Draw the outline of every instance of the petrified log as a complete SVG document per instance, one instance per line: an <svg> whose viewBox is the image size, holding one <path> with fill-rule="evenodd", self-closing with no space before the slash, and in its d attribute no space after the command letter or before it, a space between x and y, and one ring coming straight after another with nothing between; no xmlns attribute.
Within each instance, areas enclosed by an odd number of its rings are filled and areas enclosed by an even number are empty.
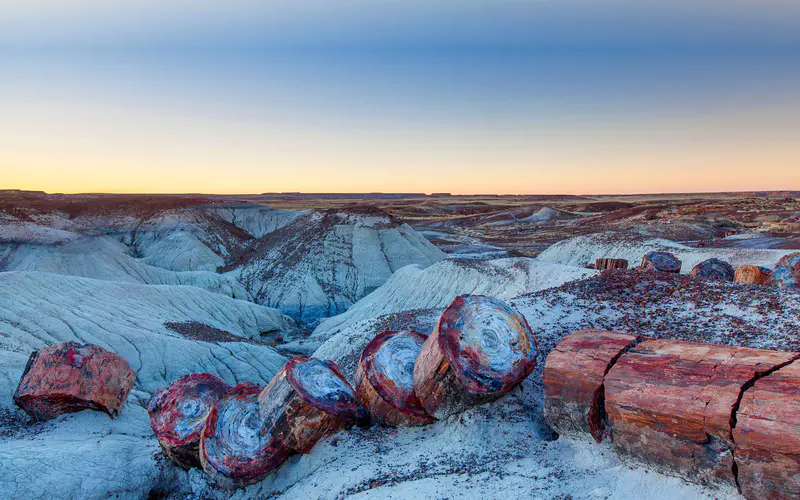
<svg viewBox="0 0 800 500"><path fill-rule="evenodd" d="M339 431L355 422L362 423L368 421L368 414L359 402L353 389L343 376L334 362L299 356L288 361L259 395L259 417L264 427L288 448L303 454L309 453L318 441Z"/></svg>
<svg viewBox="0 0 800 500"><path fill-rule="evenodd" d="M428 414L414 391L414 382L413 375L415 363L427 336L415 331L394 332L388 331L379 334L367 344L361 356L355 379L356 392L359 399L378 423L389 426L404 427L423 426L434 422L433 418Z"/></svg>
<svg viewBox="0 0 800 500"><path fill-rule="evenodd" d="M724 261L716 258L711 258L699 263L691 270L690 275L701 278L725 281L734 281L735 271L731 265Z"/></svg>
<svg viewBox="0 0 800 500"><path fill-rule="evenodd" d="M87 409L107 412L112 418L117 416L135 382L135 376L130 366L123 358L96 345L68 342L61 344L51 345L31 354L22 377L13 397L15 404L24 410L36 421L45 421L65 413L75 412Z"/></svg>
<svg viewBox="0 0 800 500"><path fill-rule="evenodd" d="M463 295L456 298L446 309L431 334L422 347L414 369L414 383L415 391L429 415L439 419L461 412L473 406L495 400L524 379L535 368L537 351L535 341L525 318L502 301L493 298L477 295Z"/></svg>
<svg viewBox="0 0 800 500"><path fill-rule="evenodd" d="M621 356L605 377L605 398L614 446L620 453L634 457L659 470L677 473L690 480L704 484L724 483L735 485L730 424L744 386L756 377L792 360L796 355L791 353L666 340L649 340L639 344Z"/></svg>
<svg viewBox="0 0 800 500"><path fill-rule="evenodd" d="M738 283L758 284L759 285L765 284L771 274L771 270L766 268L753 265L742 265L737 269L733 280Z"/></svg>
<svg viewBox="0 0 800 500"><path fill-rule="evenodd" d="M193 373L179 378L155 393L148 404L148 409L151 426L164 450L171 459L183 468L200 467L199 450L200 439L208 415L215 404L231 390L230 386L215 376L205 373Z"/></svg>
<svg viewBox="0 0 800 500"><path fill-rule="evenodd" d="M261 391L259 386L249 383L243 383L236 386L224 397L217 402L209 413L200 442L200 457L203 468L210 477L222 487L229 488L241 487L257 482L282 465L290 453L277 438L260 424L258 395Z"/></svg>
<svg viewBox="0 0 800 500"><path fill-rule="evenodd" d="M739 484L744 495L750 499L800 499L800 361L796 361L756 381L754 386L744 392L733 429L734 448L738 471Z"/></svg>
<svg viewBox="0 0 800 500"><path fill-rule="evenodd" d="M650 269L662 272L679 273L681 269L681 261L671 253L667 252L648 252L643 258L641 268L646 269Z"/></svg>
<svg viewBox="0 0 800 500"><path fill-rule="evenodd" d="M628 268L628 262L626 259L608 258L601 258L596 260L594 268L601 271L605 270L626 269Z"/></svg>
<svg viewBox="0 0 800 500"><path fill-rule="evenodd" d="M591 434L598 443L602 440L606 425L604 377L622 353L636 344L639 338L635 336L607 331L589 329L574 332L564 337L557 347L548 355L543 374L545 397L544 415L551 427L559 433L583 432Z"/></svg>
<svg viewBox="0 0 800 500"><path fill-rule="evenodd" d="M800 288L800 252L796 252L787 255L780 259L778 263L770 275L766 282L767 285L784 287L789 288Z"/></svg>

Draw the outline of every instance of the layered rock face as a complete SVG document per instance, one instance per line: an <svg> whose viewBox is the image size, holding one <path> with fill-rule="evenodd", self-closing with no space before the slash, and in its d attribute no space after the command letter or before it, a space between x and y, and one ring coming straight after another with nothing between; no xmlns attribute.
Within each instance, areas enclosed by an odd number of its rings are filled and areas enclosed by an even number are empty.
<svg viewBox="0 0 800 500"><path fill-rule="evenodd" d="M738 283L754 284L761 285L766 283L771 273L771 270L763 267L752 265L742 265L735 271L734 281Z"/></svg>
<svg viewBox="0 0 800 500"><path fill-rule="evenodd" d="M37 421L45 421L63 414L89 409L106 412L112 417L117 416L133 385L136 377L125 359L96 345L67 342L62 344L52 345L32 353L13 398L15 403Z"/></svg>
<svg viewBox="0 0 800 500"><path fill-rule="evenodd" d="M681 261L675 257L672 253L666 252L649 252L642 258L641 269L649 269L662 272L679 273L681 269Z"/></svg>
<svg viewBox="0 0 800 500"><path fill-rule="evenodd" d="M735 272L732 266L725 261L715 258L711 258L698 264L691 270L690 275L708 279L714 279L724 281L733 281L735 276Z"/></svg>

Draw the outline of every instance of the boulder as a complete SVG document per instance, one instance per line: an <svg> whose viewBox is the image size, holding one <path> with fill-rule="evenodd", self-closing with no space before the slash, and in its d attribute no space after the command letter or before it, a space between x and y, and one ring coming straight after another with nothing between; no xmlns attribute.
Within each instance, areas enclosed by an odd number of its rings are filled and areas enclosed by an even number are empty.
<svg viewBox="0 0 800 500"><path fill-rule="evenodd" d="M559 433L565 434L579 432L591 434L598 443L602 440L606 426L604 377L624 351L635 345L639 339L635 336L600 330L590 329L574 332L564 337L558 345L547 357L543 375L545 398L544 415L549 425Z"/></svg>
<svg viewBox="0 0 800 500"><path fill-rule="evenodd" d="M654 270L662 272L679 273L681 269L681 261L671 253L654 251L648 253L644 256L641 264L641 268Z"/></svg>
<svg viewBox="0 0 800 500"><path fill-rule="evenodd" d="M756 381L753 387L744 392L733 426L734 447L740 488L747 499L800 499L800 361L796 361Z"/></svg>
<svg viewBox="0 0 800 500"><path fill-rule="evenodd" d="M601 258L596 260L593 268L601 271L605 270L626 269L628 268L628 262L626 259L608 258Z"/></svg>
<svg viewBox="0 0 800 500"><path fill-rule="evenodd" d="M537 351L534 338L524 317L502 301L481 295L463 295L456 298L446 309L423 346L414 368L414 389L426 411L435 418L440 419L459 413L473 406L496 400L528 376L535 366Z"/></svg>
<svg viewBox="0 0 800 500"><path fill-rule="evenodd" d="M752 265L743 265L737 268L734 278L734 281L738 283L756 284L761 285L766 283L772 271L769 269L763 267Z"/></svg>
<svg viewBox="0 0 800 500"><path fill-rule="evenodd" d="M724 261L716 258L711 258L699 263L691 270L690 275L702 278L724 281L734 281L735 271L731 265Z"/></svg>
<svg viewBox="0 0 800 500"><path fill-rule="evenodd" d="M414 382L413 375L415 363L427 336L415 331L406 331L394 332L388 331L379 334L367 344L361 356L355 378L357 396L370 413L375 421L386 426L404 427L423 426L434 422L433 418L428 414L414 391Z"/></svg>
<svg viewBox="0 0 800 500"><path fill-rule="evenodd" d="M789 288L800 288L800 252L796 252L787 255L780 259L778 263L770 275L766 282L767 285L784 287Z"/></svg>
<svg viewBox="0 0 800 500"><path fill-rule="evenodd" d="M151 426L162 447L170 458L183 468L200 467L199 450L200 439L208 415L215 404L230 391L231 387L215 376L205 373L193 373L179 378L155 393L148 404L148 410Z"/></svg>
<svg viewBox="0 0 800 500"><path fill-rule="evenodd" d="M243 383L236 386L224 397L219 400L210 411L200 440L200 459L204 470L215 483L224 488L235 488L253 484L281 466L289 455L289 451L280 441L261 425L258 412L259 408L258 396L261 391L259 386L249 383Z"/></svg>
<svg viewBox="0 0 800 500"><path fill-rule="evenodd" d="M264 428L287 448L303 454L308 454L318 441L337 432L354 423L364 423L368 421L368 414L359 402L353 389L343 376L334 362L299 356L288 361L258 396L259 406L259 418Z"/></svg>
<svg viewBox="0 0 800 500"><path fill-rule="evenodd" d="M758 377L794 359L797 355L791 353L685 342L661 339L642 342L622 355L605 377L605 401L615 449L622 454L636 458L665 473L677 473L689 480L703 484L735 484L730 425L744 387Z"/></svg>
<svg viewBox="0 0 800 500"><path fill-rule="evenodd" d="M24 410L36 421L45 421L65 413L76 412L87 409L107 412L112 418L118 415L121 408L133 386L136 377L125 359L96 345L73 342L48 346L31 354L13 398L15 404Z"/></svg>

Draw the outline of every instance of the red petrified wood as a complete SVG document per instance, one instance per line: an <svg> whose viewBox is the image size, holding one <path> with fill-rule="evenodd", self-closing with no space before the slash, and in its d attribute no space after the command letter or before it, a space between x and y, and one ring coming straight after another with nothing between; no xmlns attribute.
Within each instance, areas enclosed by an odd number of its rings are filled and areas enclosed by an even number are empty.
<svg viewBox="0 0 800 500"><path fill-rule="evenodd" d="M537 351L533 336L524 317L500 300L478 295L463 295L456 298L444 312L432 333L423 345L414 369L414 383L415 391L427 412L438 420L460 412L473 406L495 400L523 380L535 368Z"/></svg>
<svg viewBox="0 0 800 500"><path fill-rule="evenodd" d="M255 483L282 465L289 453L282 443L260 424L258 396L261 390L259 386L248 383L243 383L234 387L226 396L219 400L209 413L200 442L200 457L203 468L210 477L222 487L227 488L240 487Z"/></svg>
<svg viewBox="0 0 800 500"><path fill-rule="evenodd" d="M308 454L318 441L337 432L355 422L362 423L368 421L368 414L356 398L355 392L343 376L334 362L299 356L288 361L259 395L259 417L264 427L287 447L300 453Z"/></svg>
<svg viewBox="0 0 800 500"><path fill-rule="evenodd" d="M771 274L771 270L761 267L753 265L742 265L735 271L734 281L738 283L756 284L760 285L765 284Z"/></svg>
<svg viewBox="0 0 800 500"><path fill-rule="evenodd" d="M427 336L415 331L394 332L388 331L379 334L366 346L361 356L355 379L356 392L359 399L377 422L383 425L408 427L427 425L435 420L428 414L414 391L413 373L416 360Z"/></svg>
<svg viewBox="0 0 800 500"><path fill-rule="evenodd" d="M793 359L797 355L790 353L666 340L649 340L639 344L621 356L605 378L606 409L611 427L614 446L620 452L637 458L660 470L679 473L686 478L704 484L721 483L734 484L731 433L731 421L743 387L755 378Z"/></svg>
<svg viewBox="0 0 800 500"><path fill-rule="evenodd" d="M733 432L735 456L738 467L739 484L744 495L749 499L800 499L800 361L796 361L758 380L753 387L747 390L742 397Z"/></svg>
<svg viewBox="0 0 800 500"><path fill-rule="evenodd" d="M557 347L548 355L543 374L545 397L544 414L550 426L560 433L581 432L590 433L597 442L601 442L606 426L606 417L604 403L604 377L625 350L634 346L639 339L635 336L600 330L589 329L574 332L564 337Z"/></svg>
<svg viewBox="0 0 800 500"><path fill-rule="evenodd" d="M628 262L626 259L608 258L601 258L596 260L594 268L601 271L605 270L626 269L628 268Z"/></svg>
<svg viewBox="0 0 800 500"><path fill-rule="evenodd" d="M46 347L31 354L13 398L15 404L24 410L36 421L45 421L62 414L88 409L106 412L113 418L117 416L135 382L135 376L130 366L123 358L96 345L68 342Z"/></svg>
<svg viewBox="0 0 800 500"><path fill-rule="evenodd" d="M200 439L208 414L216 403L232 389L224 382L215 376L205 373L193 373L179 378L166 387L156 392L149 402L148 409L151 425L162 447L170 458L183 468L200 467L199 452Z"/></svg>

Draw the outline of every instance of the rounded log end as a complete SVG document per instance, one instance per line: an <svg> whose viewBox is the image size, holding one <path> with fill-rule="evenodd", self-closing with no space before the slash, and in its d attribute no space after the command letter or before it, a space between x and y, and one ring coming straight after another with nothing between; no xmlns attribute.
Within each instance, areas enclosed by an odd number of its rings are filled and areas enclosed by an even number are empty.
<svg viewBox="0 0 800 500"><path fill-rule="evenodd" d="M667 252L648 252L643 258L641 266L644 269L650 269L662 272L679 273L682 265L681 261L671 253Z"/></svg>
<svg viewBox="0 0 800 500"><path fill-rule="evenodd" d="M761 285L766 283L772 271L770 269L753 265L743 265L736 269L734 281L738 283L755 284Z"/></svg>
<svg viewBox="0 0 800 500"><path fill-rule="evenodd" d="M767 285L791 288L800 288L800 252L796 252L787 255L781 258L773 270L766 282Z"/></svg>
<svg viewBox="0 0 800 500"><path fill-rule="evenodd" d="M723 281L733 281L735 276L735 272L732 266L728 263L720 259L712 258L699 263L691 270L690 275L697 277Z"/></svg>
<svg viewBox="0 0 800 500"><path fill-rule="evenodd" d="M286 377L291 386L301 398L312 406L328 414L333 415L342 419L362 423L368 419L368 414L357 398L354 390L333 361L298 356L286 362L285 369Z"/></svg>

